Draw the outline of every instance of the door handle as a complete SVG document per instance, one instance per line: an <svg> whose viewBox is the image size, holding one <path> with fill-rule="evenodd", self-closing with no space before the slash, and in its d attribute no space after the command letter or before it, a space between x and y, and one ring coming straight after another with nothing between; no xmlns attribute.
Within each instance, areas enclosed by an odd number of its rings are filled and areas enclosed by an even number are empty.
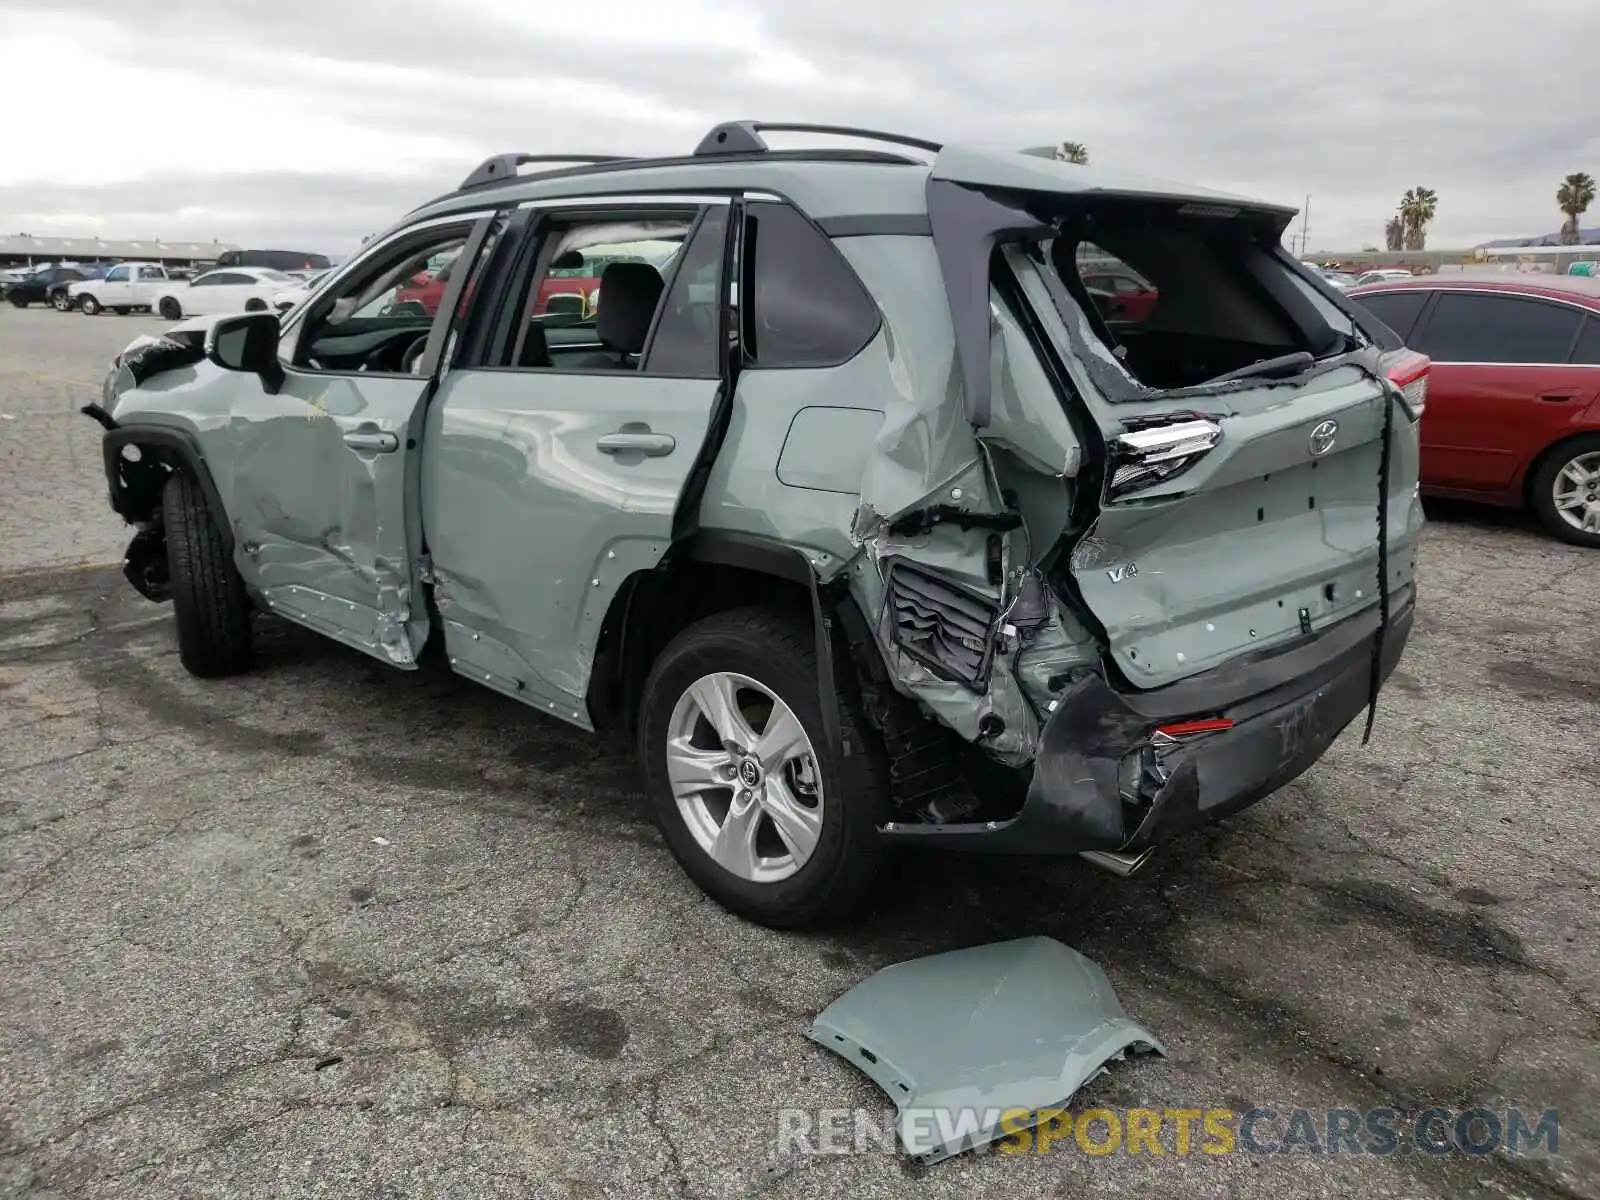
<svg viewBox="0 0 1600 1200"><path fill-rule="evenodd" d="M1563 403L1577 398L1579 393L1575 390L1569 391L1556 391L1541 393L1538 397L1540 401L1552 403Z"/></svg>
<svg viewBox="0 0 1600 1200"><path fill-rule="evenodd" d="M398 450L399 440L395 433L378 430L374 428L359 428L345 433L343 437L344 443L354 451L370 453L390 453Z"/></svg>
<svg viewBox="0 0 1600 1200"><path fill-rule="evenodd" d="M646 456L664 456L671 453L676 447L676 439L670 435L661 433L628 431L610 433L599 438L596 444L600 452L608 454L636 453Z"/></svg>

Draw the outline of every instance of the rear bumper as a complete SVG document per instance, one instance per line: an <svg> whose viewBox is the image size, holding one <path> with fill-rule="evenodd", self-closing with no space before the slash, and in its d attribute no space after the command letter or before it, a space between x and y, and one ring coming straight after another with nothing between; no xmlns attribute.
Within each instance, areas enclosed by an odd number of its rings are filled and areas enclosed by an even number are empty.
<svg viewBox="0 0 1600 1200"><path fill-rule="evenodd" d="M1088 850L1140 852L1189 830L1241 810L1284 786L1308 769L1368 704L1377 612L1369 609L1293 646L1231 663L1165 688L1143 692L1115 689L1098 675L1081 680L1062 695L1041 736L1032 779L1022 811L1009 821L977 825L894 825L884 835L895 843L1002 853L1064 854ZM1120 775L1124 758L1148 746L1157 726L1210 716L1234 721L1225 731L1186 737L1166 747L1137 804L1124 800ZM1385 681L1399 661L1411 631L1414 609L1412 588L1394 593L1381 670Z"/></svg>

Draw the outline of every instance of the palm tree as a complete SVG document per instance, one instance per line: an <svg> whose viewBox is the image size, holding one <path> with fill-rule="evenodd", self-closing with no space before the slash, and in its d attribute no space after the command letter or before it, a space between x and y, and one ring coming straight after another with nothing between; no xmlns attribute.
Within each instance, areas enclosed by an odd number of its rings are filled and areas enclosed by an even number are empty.
<svg viewBox="0 0 1600 1200"><path fill-rule="evenodd" d="M1596 198L1596 182L1589 174L1580 172L1567 175L1556 193L1558 206L1567 218L1562 228L1560 242L1565 245L1576 245L1579 241L1579 218Z"/></svg>
<svg viewBox="0 0 1600 1200"><path fill-rule="evenodd" d="M1387 251L1398 251L1403 249L1404 237L1404 223L1402 217L1397 214L1387 221L1385 227L1385 242Z"/></svg>
<svg viewBox="0 0 1600 1200"><path fill-rule="evenodd" d="M1425 250L1426 228L1435 216L1437 205L1437 194L1431 188L1415 187L1405 193L1399 207L1404 235L1404 249L1410 251Z"/></svg>
<svg viewBox="0 0 1600 1200"><path fill-rule="evenodd" d="M1088 150L1084 144L1070 141L1063 141L1057 150L1055 156L1057 160L1079 165L1087 165L1089 161Z"/></svg>

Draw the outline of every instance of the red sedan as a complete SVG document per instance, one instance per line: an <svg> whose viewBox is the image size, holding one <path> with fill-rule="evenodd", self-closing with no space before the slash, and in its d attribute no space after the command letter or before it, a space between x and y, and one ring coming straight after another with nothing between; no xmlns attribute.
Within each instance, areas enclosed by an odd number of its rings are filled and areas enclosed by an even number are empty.
<svg viewBox="0 0 1600 1200"><path fill-rule="evenodd" d="M1485 278L1428 276L1356 287L1345 293L1393 329L1409 347L1432 359L1421 431L1421 486L1424 493L1531 509L1551 532L1568 542L1600 549L1600 280L1566 277Z"/></svg>

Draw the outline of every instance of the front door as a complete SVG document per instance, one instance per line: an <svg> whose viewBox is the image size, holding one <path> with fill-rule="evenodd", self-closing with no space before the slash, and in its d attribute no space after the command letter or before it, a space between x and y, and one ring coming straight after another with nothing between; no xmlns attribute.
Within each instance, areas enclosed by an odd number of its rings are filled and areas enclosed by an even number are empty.
<svg viewBox="0 0 1600 1200"><path fill-rule="evenodd" d="M477 253L490 229L488 216L435 222L404 232L368 250L336 287L285 329L280 353L286 378L275 393L247 378L231 411L232 492L227 508L235 523L236 562L247 583L272 610L400 667L412 667L429 629L417 566L420 543L415 489L423 410L439 348L449 334L454 295L436 319L391 313L395 290L416 271L416 264L441 251Z"/></svg>
<svg viewBox="0 0 1600 1200"><path fill-rule="evenodd" d="M124 265L111 268L94 292L102 307L113 307L129 304L131 292L130 277L134 268Z"/></svg>
<svg viewBox="0 0 1600 1200"><path fill-rule="evenodd" d="M725 197L661 207L586 207L580 217L556 208L540 213L520 245L508 246L493 337L445 375L426 422L422 476L423 525L434 570L434 589L451 661L458 671L581 726L590 722L583 702L601 626L615 594L632 573L655 567L671 544L675 511L705 442L723 387L723 265L730 204ZM575 277L600 259L606 261L597 313L551 311L545 284L553 267Z"/></svg>

